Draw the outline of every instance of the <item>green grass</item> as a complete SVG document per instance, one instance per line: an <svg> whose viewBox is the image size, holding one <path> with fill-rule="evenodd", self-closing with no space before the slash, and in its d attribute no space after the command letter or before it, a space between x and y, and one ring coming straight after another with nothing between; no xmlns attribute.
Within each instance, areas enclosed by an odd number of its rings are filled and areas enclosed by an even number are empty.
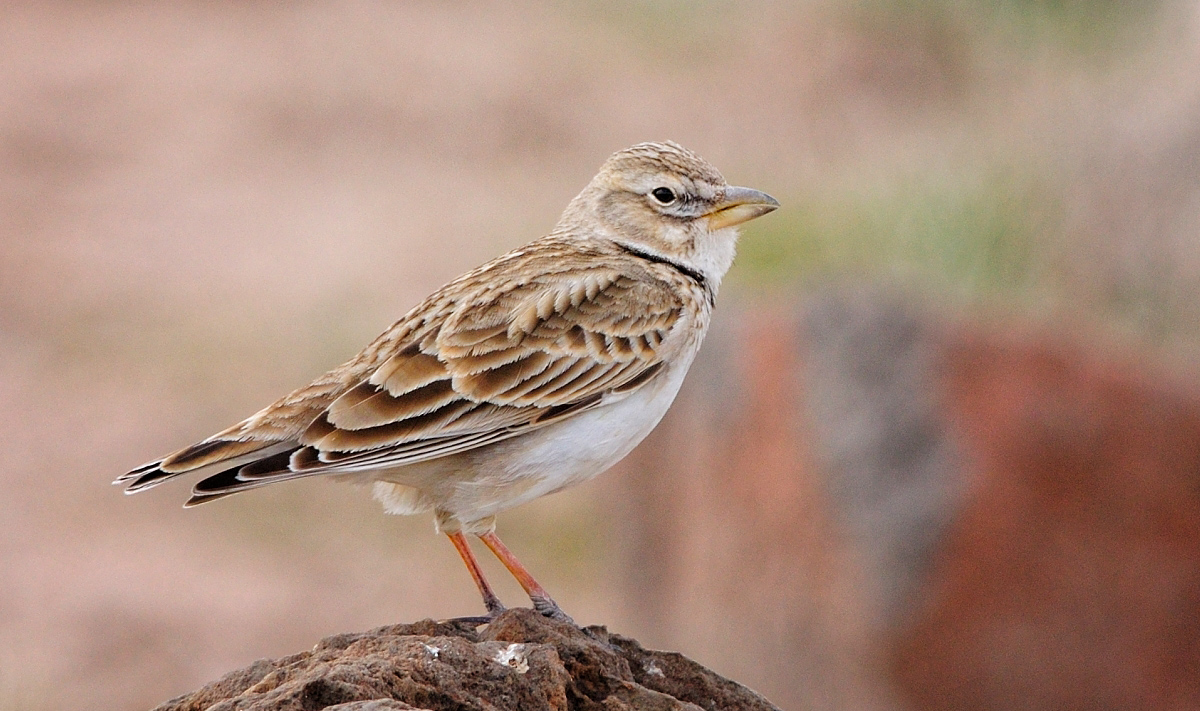
<svg viewBox="0 0 1200 711"><path fill-rule="evenodd" d="M705 62L720 62L722 39L730 35L731 28L745 24L752 27L757 15L781 7L802 16L809 13L842 18L862 27L907 35L952 34L968 46L979 46L979 39L991 39L1018 53L1039 46L1055 46L1087 56L1107 57L1147 38L1146 31L1165 3L1160 0L1125 2L1118 0L812 0L788 5L768 2L740 3L729 0L594 0L582 3L564 3L561 8L587 25L607 25L641 45L650 55Z"/></svg>
<svg viewBox="0 0 1200 711"><path fill-rule="evenodd" d="M731 287L755 298L776 300L781 293L809 293L825 284L851 282L894 284L950 307L1037 318L1057 314L1095 324L1169 356L1193 359L1200 340L1200 291L1168 263L1131 272L1117 267L1099 268L1074 252L1081 249L1108 249L1074 232L1064 217L1063 202L1053 179L1011 171L995 171L981 176L919 177L843 193L781 198L783 209L748 225L740 242L738 260L729 277ZM1106 251L1102 259L1107 264L1116 257Z"/></svg>
<svg viewBox="0 0 1200 711"><path fill-rule="evenodd" d="M801 286L845 277L898 280L933 292L948 292L975 302L999 296L1024 298L1050 287L1052 266L1061 245L1056 194L1033 178L1000 173L979 178L916 178L869 192L784 200L784 208L771 217L752 224L741 242L738 268L730 278L742 288L756 290Z"/></svg>
<svg viewBox="0 0 1200 711"><path fill-rule="evenodd" d="M978 37L992 37L1014 51L1027 50L1040 45L1054 45L1082 55L1104 57L1146 38L1145 31L1163 5L1160 0L1130 3L1112 0L859 0L842 4L843 8L868 24L906 25L935 23L955 26L961 33Z"/></svg>

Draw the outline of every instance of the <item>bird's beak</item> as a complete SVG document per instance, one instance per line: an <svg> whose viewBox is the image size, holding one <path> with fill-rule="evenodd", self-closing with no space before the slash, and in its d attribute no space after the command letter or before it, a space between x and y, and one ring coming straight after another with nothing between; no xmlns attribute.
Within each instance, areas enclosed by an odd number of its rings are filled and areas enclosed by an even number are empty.
<svg viewBox="0 0 1200 711"><path fill-rule="evenodd" d="M735 226L773 211L780 206L779 202L769 195L760 191L744 187L728 186L725 191L724 197L713 210L704 215L710 230L714 231L725 228Z"/></svg>

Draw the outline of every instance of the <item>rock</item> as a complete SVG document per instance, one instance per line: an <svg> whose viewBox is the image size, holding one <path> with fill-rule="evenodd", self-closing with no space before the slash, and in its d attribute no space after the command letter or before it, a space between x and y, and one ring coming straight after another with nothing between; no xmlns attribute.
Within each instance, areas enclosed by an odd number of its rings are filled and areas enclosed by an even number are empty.
<svg viewBox="0 0 1200 711"><path fill-rule="evenodd" d="M164 703L155 711L308 711L312 710L363 711L507 709L533 711L540 709L614 711L629 709L706 711L771 710L777 708L754 691L722 677L679 654L643 649L637 641L610 633L603 627L578 628L523 608L508 610L480 631L467 623L426 621L383 627L366 633L337 635L320 641L311 651L254 663L196 691Z"/></svg>

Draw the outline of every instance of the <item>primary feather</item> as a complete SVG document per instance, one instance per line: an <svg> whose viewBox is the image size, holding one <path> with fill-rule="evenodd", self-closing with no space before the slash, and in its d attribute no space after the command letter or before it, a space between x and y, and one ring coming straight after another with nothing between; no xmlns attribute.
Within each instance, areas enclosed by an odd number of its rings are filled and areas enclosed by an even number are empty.
<svg viewBox="0 0 1200 711"><path fill-rule="evenodd" d="M493 261L476 271L490 275L487 284L464 277L436 292L390 328L362 354L224 432L125 475L118 482L131 481L129 491L139 491L180 475L224 464L225 468L197 484L195 493L205 500L285 479L410 464L481 447L572 416L600 402L607 393L624 394L645 384L660 370L660 345L679 320L684 305L672 287L631 256L614 265L613 254L584 250L583 257L596 265L583 269L563 269L559 240L547 238Z"/></svg>

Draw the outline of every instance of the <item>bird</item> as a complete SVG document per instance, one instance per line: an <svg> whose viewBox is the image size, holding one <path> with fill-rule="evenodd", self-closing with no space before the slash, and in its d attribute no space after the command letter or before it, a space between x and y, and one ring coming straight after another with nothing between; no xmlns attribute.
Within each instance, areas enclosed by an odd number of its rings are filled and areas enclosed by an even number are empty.
<svg viewBox="0 0 1200 711"><path fill-rule="evenodd" d="M640 143L611 155L584 189L570 201L551 232L454 279L418 304L353 358L225 430L125 473L113 481L131 495L183 475L198 477L185 508L275 483L318 476L372 487L374 497L392 514L432 513L436 531L449 537L477 586L490 621L506 609L483 574L466 536L475 535L515 577L538 612L553 619L572 620L495 534L497 513L594 478L628 454L659 422L672 403L708 329L720 283L734 262L740 224L778 209L779 202L762 191L729 185L712 164L673 141Z"/></svg>

